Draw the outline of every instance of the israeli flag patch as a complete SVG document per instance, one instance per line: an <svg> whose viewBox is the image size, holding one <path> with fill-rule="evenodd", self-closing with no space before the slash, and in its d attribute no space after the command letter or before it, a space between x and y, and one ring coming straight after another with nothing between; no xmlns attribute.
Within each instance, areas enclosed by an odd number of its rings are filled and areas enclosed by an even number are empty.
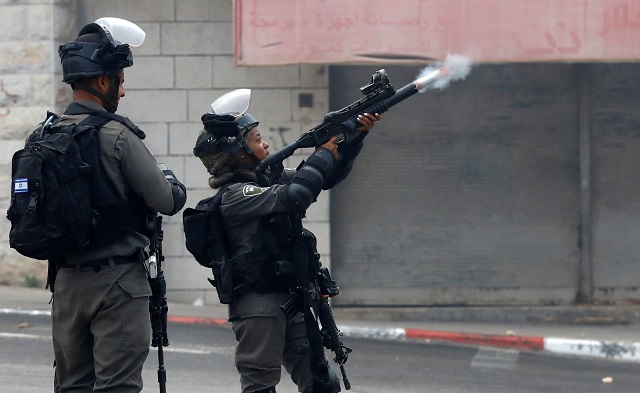
<svg viewBox="0 0 640 393"><path fill-rule="evenodd" d="M28 186L28 179L24 178L19 178L21 179L15 179L14 182L14 193L25 193L29 191Z"/></svg>

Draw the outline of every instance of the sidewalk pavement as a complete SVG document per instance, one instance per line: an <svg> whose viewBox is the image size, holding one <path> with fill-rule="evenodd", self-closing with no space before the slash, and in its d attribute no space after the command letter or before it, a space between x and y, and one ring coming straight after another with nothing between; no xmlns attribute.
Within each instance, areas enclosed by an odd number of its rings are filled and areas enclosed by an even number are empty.
<svg viewBox="0 0 640 393"><path fill-rule="evenodd" d="M348 308L334 307L333 312L338 327L345 337L352 337L401 341L418 344L433 342L533 351L549 354L600 358L621 361L640 362L640 305L625 306L499 307L422 307L386 308L358 307ZM19 287L0 286L0 313L31 314L50 314L50 293L44 289ZM226 306L220 304L202 305L199 300L192 304L169 301L168 323L202 324L228 328Z"/></svg>

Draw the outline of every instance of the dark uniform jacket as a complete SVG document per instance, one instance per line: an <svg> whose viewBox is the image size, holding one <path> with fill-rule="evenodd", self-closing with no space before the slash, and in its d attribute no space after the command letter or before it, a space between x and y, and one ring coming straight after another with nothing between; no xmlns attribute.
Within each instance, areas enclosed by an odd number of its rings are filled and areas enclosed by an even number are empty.
<svg viewBox="0 0 640 393"><path fill-rule="evenodd" d="M275 262L283 258L287 251L280 241L281 236L274 234L273 226L269 224L269 219L279 215L290 215L291 224L302 229L301 217L305 214L295 210L291 203L287 203L287 186L296 175L296 169L285 169L277 183L269 187L260 187L254 172L238 172L228 184L222 197L220 209L230 248L230 257L234 258L255 250L260 250L270 254L270 259L260 262L261 266L257 274L258 280L253 286L256 291L263 292L274 290L286 290L289 286L286 278L276 276ZM363 132L342 146L340 158L335 161L332 171L324 180L323 189L330 189L347 177L354 161L362 147L362 142L367 133Z"/></svg>
<svg viewBox="0 0 640 393"><path fill-rule="evenodd" d="M269 219L277 214L290 214L290 207L284 202L286 189L285 185L297 172L293 169L285 169L278 183L268 187L260 187L254 174L250 172L243 172L236 175L223 191L220 209L222 214L227 238L229 242L231 259L255 250L262 250L266 253L270 253L270 258L262 262L258 272L258 279L253 288L261 292L287 289L284 281L276 277L274 264L278 255L274 255L275 241L269 225Z"/></svg>

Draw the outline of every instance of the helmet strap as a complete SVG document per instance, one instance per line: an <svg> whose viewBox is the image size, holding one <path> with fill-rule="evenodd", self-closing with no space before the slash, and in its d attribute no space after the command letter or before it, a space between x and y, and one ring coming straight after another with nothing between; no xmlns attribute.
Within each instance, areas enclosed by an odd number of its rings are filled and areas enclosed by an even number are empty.
<svg viewBox="0 0 640 393"><path fill-rule="evenodd" d="M120 86L120 79L119 75L114 75L112 83L109 85L109 89L105 95L85 83L76 83L77 88L87 92L92 95L93 95L102 100L104 106L107 111L111 113L115 113L117 109L118 103L117 99Z"/></svg>
<svg viewBox="0 0 640 393"><path fill-rule="evenodd" d="M115 113L117 109L119 100L118 101L118 97L120 86L120 75L114 75L112 82L107 93L107 100L105 103L105 109L111 113Z"/></svg>
<svg viewBox="0 0 640 393"><path fill-rule="evenodd" d="M247 155L251 160L253 162L241 162L243 163L238 162L239 158L238 155L234 162L229 162L229 167L233 170L253 170L261 162L255 155L252 149L244 141L242 144L242 149Z"/></svg>
<svg viewBox="0 0 640 393"><path fill-rule="evenodd" d="M245 146L243 146L243 148L247 153L249 157L250 158L251 158L253 162L253 166L252 169L255 168L256 165L260 163L260 161L255 155L253 151L249 146L245 144Z"/></svg>

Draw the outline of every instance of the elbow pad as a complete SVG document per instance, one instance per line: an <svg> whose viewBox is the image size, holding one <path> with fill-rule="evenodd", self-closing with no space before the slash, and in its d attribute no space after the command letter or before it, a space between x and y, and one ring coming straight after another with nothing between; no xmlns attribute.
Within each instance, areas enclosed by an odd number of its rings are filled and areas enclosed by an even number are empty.
<svg viewBox="0 0 640 393"><path fill-rule="evenodd" d="M341 182L348 176L352 169L353 163L363 147L363 141L365 134L362 137L357 139L350 143L345 143L339 146L339 152L341 153L341 157L330 176L325 182L323 188L324 190L328 190Z"/></svg>
<svg viewBox="0 0 640 393"><path fill-rule="evenodd" d="M173 209L169 215L174 215L183 208L186 203L187 196L186 195L186 188L177 178L173 172L169 169L163 169L162 172L165 177L170 184L174 205Z"/></svg>
<svg viewBox="0 0 640 393"><path fill-rule="evenodd" d="M316 199L323 187L325 181L331 172L335 159L332 153L328 150L323 148L319 148L310 156L292 179L286 190L286 199L291 208L298 212L304 212Z"/></svg>

